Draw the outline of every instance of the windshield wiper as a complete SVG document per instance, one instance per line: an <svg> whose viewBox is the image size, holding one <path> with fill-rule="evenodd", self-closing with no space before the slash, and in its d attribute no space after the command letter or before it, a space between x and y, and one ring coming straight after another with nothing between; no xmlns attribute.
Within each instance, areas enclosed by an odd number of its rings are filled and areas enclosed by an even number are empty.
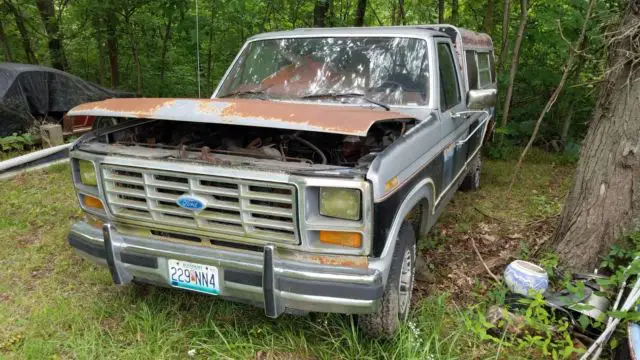
<svg viewBox="0 0 640 360"><path fill-rule="evenodd" d="M305 95L300 98L304 99L325 98L339 99L340 98L356 98L354 97L360 98L370 103L378 106L383 108L387 111L390 111L390 106L386 104L368 98L365 94L361 93L337 93L330 92L326 93L321 93Z"/></svg>
<svg viewBox="0 0 640 360"><path fill-rule="evenodd" d="M249 90L232 92L219 97L220 98L224 98L241 96L246 95L260 95L260 99L264 100L268 99L268 96L265 90L267 89L260 89L258 90Z"/></svg>

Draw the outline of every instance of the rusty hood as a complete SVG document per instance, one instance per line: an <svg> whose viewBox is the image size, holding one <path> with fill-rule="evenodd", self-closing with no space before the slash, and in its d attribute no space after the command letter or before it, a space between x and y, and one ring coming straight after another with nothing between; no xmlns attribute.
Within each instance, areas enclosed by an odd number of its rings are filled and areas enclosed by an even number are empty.
<svg viewBox="0 0 640 360"><path fill-rule="evenodd" d="M360 136L366 136L369 129L375 122L398 119L410 119L407 115L396 112L362 106L354 106L296 103L255 99L181 99L159 98L122 98L82 104L67 112L69 116L85 115L182 121L276 128L333 133Z"/></svg>

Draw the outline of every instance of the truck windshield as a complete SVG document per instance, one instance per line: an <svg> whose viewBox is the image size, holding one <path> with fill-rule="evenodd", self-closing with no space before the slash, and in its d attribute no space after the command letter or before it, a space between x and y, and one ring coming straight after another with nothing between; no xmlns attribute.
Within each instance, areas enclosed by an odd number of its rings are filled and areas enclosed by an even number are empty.
<svg viewBox="0 0 640 360"><path fill-rule="evenodd" d="M315 101L346 101L350 102L372 100L383 104L398 105L423 105L428 102L429 92L428 54L426 41L419 39L395 37L324 37L320 38L293 38L253 41L247 46L233 66L221 87L217 97L255 97L273 99Z"/></svg>

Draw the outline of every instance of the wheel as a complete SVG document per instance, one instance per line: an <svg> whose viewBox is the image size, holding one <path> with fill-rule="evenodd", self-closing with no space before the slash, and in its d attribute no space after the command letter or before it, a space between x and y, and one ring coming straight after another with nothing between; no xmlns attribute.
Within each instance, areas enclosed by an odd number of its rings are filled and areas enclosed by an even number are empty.
<svg viewBox="0 0 640 360"><path fill-rule="evenodd" d="M401 227L393 255L389 276L382 299L380 307L377 312L370 314L363 314L358 317L358 325L365 334L371 337L380 338L390 338L395 334L401 322L407 319L409 312L413 287L415 271L416 244L414 231L410 223L404 222Z"/></svg>
<svg viewBox="0 0 640 360"><path fill-rule="evenodd" d="M460 186L460 190L465 191L473 191L478 189L480 185L481 173L481 159L479 154L476 158L471 164L469 170L461 185Z"/></svg>

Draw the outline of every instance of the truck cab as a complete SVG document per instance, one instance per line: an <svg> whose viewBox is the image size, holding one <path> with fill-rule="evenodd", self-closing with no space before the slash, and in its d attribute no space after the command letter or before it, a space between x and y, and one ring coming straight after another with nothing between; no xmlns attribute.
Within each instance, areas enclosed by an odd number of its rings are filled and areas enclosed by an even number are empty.
<svg viewBox="0 0 640 360"><path fill-rule="evenodd" d="M480 186L480 149L492 118L496 93L491 39L486 35L446 25L404 27L307 29L261 34L247 40L210 99L117 99L79 105L67 116L90 116L114 126L96 129L77 140L70 151L74 186L86 218L73 226L67 241L83 256L108 268L115 284L146 283L195 291L264 307L266 316L277 317L283 313L330 312L357 314L360 327L371 336L391 336L408 313L413 286L417 239L428 231L459 187L472 190Z"/></svg>

